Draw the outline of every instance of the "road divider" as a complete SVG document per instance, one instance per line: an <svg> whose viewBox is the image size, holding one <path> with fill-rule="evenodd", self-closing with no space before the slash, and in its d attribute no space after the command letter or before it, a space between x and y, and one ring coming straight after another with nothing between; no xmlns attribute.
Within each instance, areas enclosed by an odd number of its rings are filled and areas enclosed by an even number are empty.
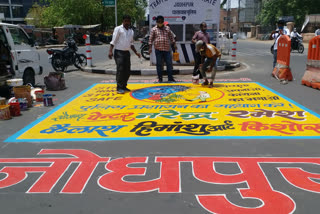
<svg viewBox="0 0 320 214"><path fill-rule="evenodd" d="M291 44L291 40L287 35L283 35L279 38L278 42L277 53L277 63L272 73L274 77L282 82L292 81L294 79L293 78L290 67L290 60Z"/></svg>
<svg viewBox="0 0 320 214"><path fill-rule="evenodd" d="M317 36L310 40L309 44L308 53L307 65L306 70L303 77L302 78L301 84L308 86L313 88L320 89L320 36Z"/></svg>

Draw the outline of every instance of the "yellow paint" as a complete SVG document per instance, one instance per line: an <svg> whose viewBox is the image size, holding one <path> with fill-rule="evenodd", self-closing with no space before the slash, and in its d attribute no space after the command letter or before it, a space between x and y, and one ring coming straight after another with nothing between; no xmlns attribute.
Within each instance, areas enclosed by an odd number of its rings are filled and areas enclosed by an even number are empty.
<svg viewBox="0 0 320 214"><path fill-rule="evenodd" d="M132 91L123 95L116 94L115 84L98 84L32 127L17 138L19 140L55 139L59 140L68 139L96 139L121 138L154 137L234 137L285 136L289 137L306 136L319 136L320 132L319 118L309 113L276 94L255 83L224 83L214 84L214 89L188 83L177 83L175 84L132 84L128 86ZM56 125L62 125L66 129L59 129L54 132L49 128ZM143 124L144 131L137 127L139 123L148 122ZM174 92L179 86L182 91ZM171 90L163 90L167 85ZM142 94L143 89L146 93Z"/></svg>

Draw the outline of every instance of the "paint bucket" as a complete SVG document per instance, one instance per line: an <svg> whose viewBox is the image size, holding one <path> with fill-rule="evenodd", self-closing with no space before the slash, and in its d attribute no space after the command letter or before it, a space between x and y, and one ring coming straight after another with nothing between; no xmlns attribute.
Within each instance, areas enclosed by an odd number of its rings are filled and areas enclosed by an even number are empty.
<svg viewBox="0 0 320 214"><path fill-rule="evenodd" d="M36 102L43 102L43 98L44 90L39 90L35 91Z"/></svg>
<svg viewBox="0 0 320 214"><path fill-rule="evenodd" d="M0 97L0 105L6 105L6 98L2 97Z"/></svg>
<svg viewBox="0 0 320 214"><path fill-rule="evenodd" d="M26 98L18 98L18 101L20 106L20 110L23 111L27 110L28 108L28 102Z"/></svg>
<svg viewBox="0 0 320 214"><path fill-rule="evenodd" d="M9 110L10 106L8 105L1 105L0 108L0 120L6 120L11 119L10 108Z"/></svg>
<svg viewBox="0 0 320 214"><path fill-rule="evenodd" d="M20 103L16 101L14 102L9 103L10 107L10 112L11 116L19 116L21 115L20 110Z"/></svg>
<svg viewBox="0 0 320 214"><path fill-rule="evenodd" d="M173 55L173 61L179 61L179 53L178 52L174 52Z"/></svg>
<svg viewBox="0 0 320 214"><path fill-rule="evenodd" d="M44 106L53 106L53 104L52 95L50 94L43 94L43 102Z"/></svg>

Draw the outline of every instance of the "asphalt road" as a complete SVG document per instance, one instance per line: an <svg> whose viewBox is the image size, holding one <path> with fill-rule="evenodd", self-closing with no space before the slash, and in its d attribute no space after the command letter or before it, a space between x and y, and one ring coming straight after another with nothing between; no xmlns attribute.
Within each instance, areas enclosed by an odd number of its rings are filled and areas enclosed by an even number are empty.
<svg viewBox="0 0 320 214"><path fill-rule="evenodd" d="M9 214L18 213L30 214L55 213L134 214L159 214L168 213L177 214L214 213L247 213L318 213L320 196L319 180L320 176L319 159L320 144L318 139L187 139L130 140L110 141L77 141L30 143L26 142L6 143L6 139L66 101L94 84L110 80L114 80L115 76L85 73L71 69L65 76L68 88L63 91L55 91L54 107L33 107L21 116L7 121L0 121L0 201L1 213ZM291 68L295 80L285 85L271 77L272 67L272 56L269 52L270 43L266 42L239 40L237 60L246 65L246 69L238 71L224 71L217 74L217 79L232 79L249 78L254 82L260 83L320 115L320 106L319 91L302 85L301 78L306 69L307 49L304 54L293 53L291 57ZM176 157L181 159L180 171L177 175L177 165L171 163L170 168L166 172L165 162L155 162L156 157ZM117 175L106 177L105 162L110 161L114 164L114 170L123 175L128 175L125 183ZM45 50L40 49L41 61L45 73L36 80L41 83L44 75L53 70L48 62ZM95 46L93 50L93 56L96 61L106 60L107 46ZM213 174L212 168L195 160L200 157L226 158L217 160L214 169L219 173ZM57 160L62 157L68 158L82 154L73 154L79 150L84 150L81 159L75 159L67 166ZM135 167L147 168L149 170L129 170L121 164L121 160L128 161ZM156 77L135 76L130 79L152 80ZM91 153L101 156L96 164ZM176 79L190 79L190 76L179 75ZM143 157L138 161L125 157ZM54 153L37 155L40 151ZM183 160L183 157L191 157L192 161ZM283 168L288 169L287 174L279 170ZM178 180L181 188L176 189ZM66 167L65 173L58 174ZM40 160L39 156L50 160ZM110 160L100 159L109 156ZM84 52L84 48L80 48L80 52ZM56 151L46 151L52 148ZM54 154L63 152L68 154ZM25 171L29 172L25 178ZM227 196L225 201L222 196ZM81 170L82 174L76 174ZM246 191L249 187L252 191ZM234 204L228 204L227 200ZM7 178L12 178L9 182Z"/></svg>

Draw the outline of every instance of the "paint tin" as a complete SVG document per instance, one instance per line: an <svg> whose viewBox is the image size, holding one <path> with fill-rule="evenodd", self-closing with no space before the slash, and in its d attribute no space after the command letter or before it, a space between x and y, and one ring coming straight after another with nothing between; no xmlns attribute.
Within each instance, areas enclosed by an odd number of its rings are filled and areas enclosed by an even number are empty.
<svg viewBox="0 0 320 214"><path fill-rule="evenodd" d="M18 98L18 101L20 105L20 110L23 111L27 110L28 108L28 102L26 98Z"/></svg>
<svg viewBox="0 0 320 214"><path fill-rule="evenodd" d="M8 108L11 106L7 105L1 105L0 108L0 120L6 120L11 119L10 109Z"/></svg>
<svg viewBox="0 0 320 214"><path fill-rule="evenodd" d="M11 102L9 103L10 107L10 112L11 116L19 116L21 115L20 110L20 103L16 101L15 102Z"/></svg>
<svg viewBox="0 0 320 214"><path fill-rule="evenodd" d="M6 98L2 97L0 97L0 105L6 105Z"/></svg>
<svg viewBox="0 0 320 214"><path fill-rule="evenodd" d="M50 94L44 94L43 97L43 102L44 106L53 106L52 95Z"/></svg>
<svg viewBox="0 0 320 214"><path fill-rule="evenodd" d="M39 90L35 91L36 102L43 102L43 98L44 90Z"/></svg>

